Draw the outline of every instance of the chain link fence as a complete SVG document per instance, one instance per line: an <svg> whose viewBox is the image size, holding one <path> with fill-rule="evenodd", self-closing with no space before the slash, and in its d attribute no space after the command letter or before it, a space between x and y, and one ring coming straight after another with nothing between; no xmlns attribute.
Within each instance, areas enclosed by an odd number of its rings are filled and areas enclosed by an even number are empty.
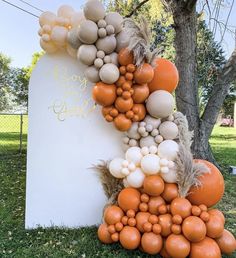
<svg viewBox="0 0 236 258"><path fill-rule="evenodd" d="M27 146L27 141L28 119L28 114L18 114L0 113L0 158L8 157L9 156L13 155L17 155L21 156L25 154L26 154Z"/></svg>

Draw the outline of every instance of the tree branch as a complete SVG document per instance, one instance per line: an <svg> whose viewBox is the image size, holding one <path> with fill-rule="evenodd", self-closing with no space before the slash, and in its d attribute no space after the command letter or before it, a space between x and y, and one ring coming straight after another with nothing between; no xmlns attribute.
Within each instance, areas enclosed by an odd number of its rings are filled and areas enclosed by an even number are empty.
<svg viewBox="0 0 236 258"><path fill-rule="evenodd" d="M236 48L232 53L230 58L228 60L224 66L219 72L219 74L217 80L207 104L203 114L202 117L202 125L207 128L206 129L206 133L210 136L212 130L217 119L220 109L229 90L230 86L235 79L236 81Z"/></svg>
<svg viewBox="0 0 236 258"><path fill-rule="evenodd" d="M129 14L124 17L128 18L130 17L135 13L145 4L150 0L144 0L138 4Z"/></svg>

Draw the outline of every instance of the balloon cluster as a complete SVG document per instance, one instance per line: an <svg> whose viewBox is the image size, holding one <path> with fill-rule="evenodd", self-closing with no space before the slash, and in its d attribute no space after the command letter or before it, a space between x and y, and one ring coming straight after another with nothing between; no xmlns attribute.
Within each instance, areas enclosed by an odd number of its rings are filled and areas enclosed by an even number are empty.
<svg viewBox="0 0 236 258"><path fill-rule="evenodd" d="M200 188L191 189L192 197L188 198L180 197L177 184L173 183L167 183L158 175L150 175L144 178L143 186L138 189L129 187L122 190L118 196L118 205L108 206L104 212L104 223L99 226L98 233L98 237L103 243L108 244L118 242L126 249L132 250L138 248L143 252L153 255L159 253L162 257L185 258L183 257L198 258L221 258L221 253L230 254L236 249L236 241L233 235L228 231L224 229L225 217L218 209L208 209L221 199L224 189L222 185L223 177L218 181L213 190L207 181L215 177L222 177L217 168L213 164L206 162L210 169L210 173L201 178L203 191L208 192L208 195L202 195ZM130 163L131 167L133 171L133 164ZM197 161L204 163L206 161Z"/></svg>

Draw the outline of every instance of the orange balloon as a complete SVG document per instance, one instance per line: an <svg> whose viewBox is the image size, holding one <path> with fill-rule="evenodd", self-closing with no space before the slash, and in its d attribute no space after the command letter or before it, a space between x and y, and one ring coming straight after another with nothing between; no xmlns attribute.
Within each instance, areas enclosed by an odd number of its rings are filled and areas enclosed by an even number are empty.
<svg viewBox="0 0 236 258"><path fill-rule="evenodd" d="M113 104L116 98L116 86L113 84L109 85L102 82L98 82L94 87L92 93L94 101L100 105L105 106L109 106Z"/></svg>
<svg viewBox="0 0 236 258"><path fill-rule="evenodd" d="M115 127L120 131L128 131L130 128L132 124L131 120L127 118L126 117L124 114L119 114L116 118L115 116L114 123Z"/></svg>
<svg viewBox="0 0 236 258"><path fill-rule="evenodd" d="M224 228L224 224L222 220L219 216L214 215L210 215L209 221L207 223L206 221L207 235L208 236L212 238L218 238L222 235Z"/></svg>
<svg viewBox="0 0 236 258"><path fill-rule="evenodd" d="M109 232L108 233L108 228L107 224L103 223L105 224L101 224L98 229L98 237L101 242L105 244L109 244L113 242L113 239L112 241L111 236Z"/></svg>
<svg viewBox="0 0 236 258"><path fill-rule="evenodd" d="M216 166L209 162L204 160L195 160L195 162L203 163L204 164L210 169L210 173L206 173L202 175L199 179L201 186L195 187L191 187L189 191L190 194L186 198L194 205L199 205L204 204L208 207L210 207L214 205L220 201L224 193L224 180L222 175Z"/></svg>
<svg viewBox="0 0 236 258"><path fill-rule="evenodd" d="M134 60L133 53L128 50L127 48L122 48L124 49L121 49L118 55L118 61L120 65L125 66L130 65L128 64L133 64Z"/></svg>
<svg viewBox="0 0 236 258"><path fill-rule="evenodd" d="M233 253L236 249L236 241L233 235L228 230L224 229L223 233L220 238L215 239L222 253L225 254L229 255Z"/></svg>
<svg viewBox="0 0 236 258"><path fill-rule="evenodd" d="M190 216L184 219L182 226L183 235L190 241L193 242L198 242L204 239L206 235L206 228L205 223L198 217L194 216Z"/></svg>
<svg viewBox="0 0 236 258"><path fill-rule="evenodd" d="M160 196L156 197L150 197L150 199L148 203L148 210L151 214L158 215L158 210L159 206L163 205L161 204L165 204L165 203L164 199Z"/></svg>
<svg viewBox="0 0 236 258"><path fill-rule="evenodd" d="M208 212L210 215L214 215L219 216L222 220L225 225L225 219L224 215L220 210L216 209L210 209L212 210L208 210Z"/></svg>
<svg viewBox="0 0 236 258"><path fill-rule="evenodd" d="M116 107L118 111L123 112L123 113L128 111L132 109L133 105L133 100L132 98L124 99L122 97L118 97L115 102L115 107Z"/></svg>
<svg viewBox="0 0 236 258"><path fill-rule="evenodd" d="M162 250L160 252L161 257L166 258L170 258L172 257L168 254L166 248L165 250L165 245L164 243Z"/></svg>
<svg viewBox="0 0 236 258"><path fill-rule="evenodd" d="M192 207L191 203L186 199L185 198L177 197L171 203L170 208L172 215L179 215L183 218L185 218L191 215L191 211Z"/></svg>
<svg viewBox="0 0 236 258"><path fill-rule="evenodd" d="M144 105L142 104L134 104L132 110L134 113L133 121L136 122L140 121L144 119L146 115L146 109Z"/></svg>
<svg viewBox="0 0 236 258"><path fill-rule="evenodd" d="M157 58L156 61L156 66L154 69L154 76L152 80L148 85L150 90L150 93L157 90L165 90L171 93L175 90L179 81L179 76L178 71L176 67L173 63L166 59L162 58Z"/></svg>
<svg viewBox="0 0 236 258"><path fill-rule="evenodd" d="M118 198L118 204L121 209L126 212L131 209L136 211L137 213L139 206L140 202L140 198L141 194L140 193L137 189L131 188L125 188L119 193Z"/></svg>
<svg viewBox="0 0 236 258"><path fill-rule="evenodd" d="M171 183L165 183L164 188L164 190L162 194L161 195L164 199L166 202L170 202L177 197L178 197L178 188L177 184Z"/></svg>
<svg viewBox="0 0 236 258"><path fill-rule="evenodd" d="M143 225L148 222L150 215L150 213L146 212L138 212L136 215L135 220L136 218L136 226L139 231L143 233L144 231Z"/></svg>
<svg viewBox="0 0 236 258"><path fill-rule="evenodd" d="M163 179L160 176L156 175L153 175L145 177L143 184L143 189L145 193L151 196L159 196L164 190L164 183Z"/></svg>
<svg viewBox="0 0 236 258"><path fill-rule="evenodd" d="M162 248L163 244L162 236L154 234L153 232L148 232L150 233L144 233L141 239L141 244L142 248L144 251L145 252L152 255L159 253Z"/></svg>
<svg viewBox="0 0 236 258"><path fill-rule="evenodd" d="M201 209L197 206L192 206L192 211L191 209L192 215L196 216L200 216L201 212Z"/></svg>
<svg viewBox="0 0 236 258"><path fill-rule="evenodd" d="M166 237L170 235L171 233L172 220L172 216L169 214L163 214L165 215L160 215L159 218L159 223L161 226L161 235L164 237Z"/></svg>
<svg viewBox="0 0 236 258"><path fill-rule="evenodd" d="M154 76L154 71L153 67L149 64L147 63L145 63L138 67L134 73L134 78L135 82L139 84L143 84L151 82Z"/></svg>
<svg viewBox="0 0 236 258"><path fill-rule="evenodd" d="M121 221L121 219L124 215L124 213L121 209L120 207L113 205L108 207L107 207L104 213L104 219L107 224L112 225L110 224L115 224Z"/></svg>
<svg viewBox="0 0 236 258"><path fill-rule="evenodd" d="M208 237L197 243L192 243L191 246L190 258L221 258L221 254L220 249L216 242L212 239Z"/></svg>
<svg viewBox="0 0 236 258"><path fill-rule="evenodd" d="M173 224L171 227L171 229L172 233L177 235L180 234L181 234L182 230L181 225Z"/></svg>
<svg viewBox="0 0 236 258"><path fill-rule="evenodd" d="M122 246L126 249L132 250L137 248L138 247L140 243L141 237L140 233L137 228L128 226L125 226L120 233L120 242Z"/></svg>
<svg viewBox="0 0 236 258"><path fill-rule="evenodd" d="M172 234L166 239L165 246L165 247L168 253L171 257L176 258L184 258L188 256L190 252L190 244L188 240L182 235L178 235Z"/></svg>
<svg viewBox="0 0 236 258"><path fill-rule="evenodd" d="M132 96L134 103L140 104L142 103L148 98L149 94L149 89L147 85L147 84L140 85L136 84L134 85L133 86L134 92Z"/></svg>

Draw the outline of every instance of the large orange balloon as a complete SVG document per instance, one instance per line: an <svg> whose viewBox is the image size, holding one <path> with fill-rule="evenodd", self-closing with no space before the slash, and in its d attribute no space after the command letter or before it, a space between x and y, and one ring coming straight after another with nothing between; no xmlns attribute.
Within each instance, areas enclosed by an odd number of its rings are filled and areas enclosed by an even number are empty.
<svg viewBox="0 0 236 258"><path fill-rule="evenodd" d="M166 202L170 202L177 197L178 197L178 188L177 184L171 183L165 183L164 190L162 194L161 195L165 200Z"/></svg>
<svg viewBox="0 0 236 258"><path fill-rule="evenodd" d="M144 251L145 252L152 255L159 253L162 248L163 244L162 236L154 234L153 232L148 232L150 233L144 233L141 240L141 244L142 248Z"/></svg>
<svg viewBox="0 0 236 258"><path fill-rule="evenodd" d="M216 242L212 239L208 237L197 243L192 243L191 246L190 258L221 258L221 252L219 247Z"/></svg>
<svg viewBox="0 0 236 258"><path fill-rule="evenodd" d="M151 196L160 196L160 195L164 190L164 182L162 178L160 176L156 175L150 175L145 178L143 184L143 189L145 193Z"/></svg>
<svg viewBox="0 0 236 258"><path fill-rule="evenodd" d="M98 82L94 87L92 92L94 101L100 105L105 106L109 106L113 104L116 98L116 86L113 84L109 85L102 82Z"/></svg>
<svg viewBox="0 0 236 258"><path fill-rule="evenodd" d="M191 211L192 207L191 203L186 199L185 198L177 197L171 202L170 209L173 216L175 215L179 215L183 218L185 218L191 215Z"/></svg>
<svg viewBox="0 0 236 258"><path fill-rule="evenodd" d="M161 235L164 237L166 237L171 234L172 230L171 232L172 220L172 216L169 214L163 214L165 215L160 215L159 218L159 223L161 227Z"/></svg>
<svg viewBox="0 0 236 258"><path fill-rule="evenodd" d="M108 228L107 224L103 223L105 224L101 224L98 229L98 237L101 242L105 244L109 244L113 242L111 238L111 236L109 232L108 233Z"/></svg>
<svg viewBox="0 0 236 258"><path fill-rule="evenodd" d="M191 187L189 191L190 194L186 197L193 205L197 205L204 204L208 207L210 207L214 205L220 201L224 193L224 180L222 175L216 166L209 162L204 160L195 160L195 162L198 162L203 163L210 169L210 173L206 173L202 175L199 179L201 183L201 187Z"/></svg>
<svg viewBox="0 0 236 258"><path fill-rule="evenodd" d="M112 225L110 224L115 224L121 221L122 216L123 218L124 213L121 209L120 207L113 205L108 207L107 207L104 213L104 219L107 224Z"/></svg>
<svg viewBox="0 0 236 258"><path fill-rule="evenodd" d="M148 204L148 210L151 214L158 215L159 211L158 213L158 209L161 205L165 204L165 203L164 199L160 196L156 196L158 197L150 197Z"/></svg>
<svg viewBox="0 0 236 258"><path fill-rule="evenodd" d="M165 90L171 93L175 90L179 81L179 76L178 71L176 67L173 63L166 59L162 58L157 58L156 62L156 66L154 69L154 76L152 80L148 85L150 90L150 93L157 90Z"/></svg>
<svg viewBox="0 0 236 258"><path fill-rule="evenodd" d="M143 225L148 222L149 218L151 214L148 212L138 212L136 215L135 220L136 218L136 226L138 230L142 233L144 232L144 230Z"/></svg>
<svg viewBox="0 0 236 258"><path fill-rule="evenodd" d="M131 209L132 210L138 211L139 205L141 200L140 199L141 194L140 193L137 189L131 188L125 188L119 193L118 198L118 205L126 212Z"/></svg>
<svg viewBox="0 0 236 258"><path fill-rule="evenodd" d="M224 230L223 233L220 238L217 238L216 241L221 250L222 253L225 254L229 255L235 251L236 249L236 241L234 237L228 230Z"/></svg>
<svg viewBox="0 0 236 258"><path fill-rule="evenodd" d="M209 220L210 221L206 222L207 236L211 237L212 238L218 238L222 235L224 228L224 224L222 220L219 216L214 215L210 215Z"/></svg>
<svg viewBox="0 0 236 258"><path fill-rule="evenodd" d="M225 219L224 215L220 210L216 209L210 209L212 210L208 210L208 212L210 215L214 215L220 217L222 220L224 225L225 223Z"/></svg>
<svg viewBox="0 0 236 258"><path fill-rule="evenodd" d="M137 248L139 246L141 238L141 235L137 228L128 226L125 226L120 233L120 242L122 246L126 249L132 250Z"/></svg>
<svg viewBox="0 0 236 258"><path fill-rule="evenodd" d="M166 239L165 246L166 250L171 257L178 258L184 258L188 256L190 252L190 244L188 240L182 235L178 235L172 234Z"/></svg>

